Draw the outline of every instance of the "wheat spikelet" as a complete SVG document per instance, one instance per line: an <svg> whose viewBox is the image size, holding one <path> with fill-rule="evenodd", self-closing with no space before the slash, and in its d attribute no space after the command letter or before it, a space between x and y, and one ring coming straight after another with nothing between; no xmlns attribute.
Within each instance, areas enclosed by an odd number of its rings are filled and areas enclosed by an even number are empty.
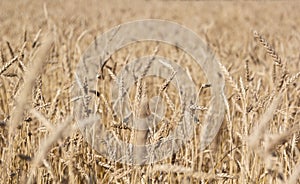
<svg viewBox="0 0 300 184"><path fill-rule="evenodd" d="M17 124L19 124L22 119L22 114L25 109L27 99L31 90L33 86L37 75L40 73L45 61L46 61L46 57L50 48L52 44L52 40L48 38L43 44L43 47L40 48L37 54L33 60L34 65L31 68L25 75L25 79L24 86L22 90L22 94L20 94L17 98L17 105L12 116L11 123L10 135L12 135L13 131Z"/></svg>
<svg viewBox="0 0 300 184"><path fill-rule="evenodd" d="M145 89L143 88L140 101L138 104L138 106L136 106L137 116L139 119L143 119L146 118L151 115L150 109L149 106L149 101L148 101ZM136 145L146 145L149 130L135 130L131 132L131 138L132 142ZM142 149L133 149L133 152L136 157L136 159L135 157L137 163L143 164L145 160L146 148ZM146 86L145 84L141 86Z"/></svg>
<svg viewBox="0 0 300 184"><path fill-rule="evenodd" d="M24 59L24 51L27 44L27 42L25 41L22 46L19 52L18 62L19 66L22 71L22 72L26 71L26 68L22 60Z"/></svg>
<svg viewBox="0 0 300 184"><path fill-rule="evenodd" d="M113 80L115 82L119 81L117 79L117 77L108 67L107 70L110 76Z"/></svg>
<svg viewBox="0 0 300 184"><path fill-rule="evenodd" d="M300 72L298 72L298 73L288 78L286 85L287 86L288 86L294 82L298 79L300 78Z"/></svg>
<svg viewBox="0 0 300 184"><path fill-rule="evenodd" d="M103 162L101 161L97 161L97 164L100 165L100 166L105 168L106 169L111 170L109 171L114 172L115 168L114 170L114 166L108 163ZM98 155L95 155L95 158L100 158L98 159L104 158Z"/></svg>
<svg viewBox="0 0 300 184"><path fill-rule="evenodd" d="M175 108L175 105L170 98L168 94L164 91L163 93L166 100L168 106L171 110L174 114L176 110Z"/></svg>
<svg viewBox="0 0 300 184"><path fill-rule="evenodd" d="M90 99L89 98L88 93L89 89L88 91L88 85L85 77L84 81L85 80L82 84L82 82L76 74L75 77L77 84L79 87L81 91L81 95L82 94L79 98L83 100L83 104L85 116L88 117L89 111L89 107L88 107Z"/></svg>
<svg viewBox="0 0 300 184"><path fill-rule="evenodd" d="M8 69L14 62L18 60L18 57L17 56L15 57L8 62L6 63L5 64L0 70L0 75Z"/></svg>
<svg viewBox="0 0 300 184"><path fill-rule="evenodd" d="M281 94L279 94L275 96L268 108L265 112L260 118L259 123L256 127L251 135L250 134L249 141L249 145L253 147L253 148L257 147L262 136L264 136L265 133L267 129L268 122L272 119L273 115L274 114L281 99Z"/></svg>
<svg viewBox="0 0 300 184"><path fill-rule="evenodd" d="M57 90L57 92L53 100L52 101L50 111L49 110L50 119L53 119L57 111L57 109L59 100L58 96L59 97L61 93L61 90Z"/></svg>
<svg viewBox="0 0 300 184"><path fill-rule="evenodd" d="M230 86L231 86L238 95L240 95L240 90L237 84L232 77L232 76L226 68L226 67L219 62L219 64L221 68L221 70L225 77L226 81L228 81Z"/></svg>
<svg viewBox="0 0 300 184"><path fill-rule="evenodd" d="M245 62L245 77L247 82L250 82L251 81L250 76L249 65L249 61L248 58Z"/></svg>
<svg viewBox="0 0 300 184"><path fill-rule="evenodd" d="M109 103L106 97L102 94L100 96L104 103L104 105L109 114L113 115L113 111L110 105L109 104Z"/></svg>
<svg viewBox="0 0 300 184"><path fill-rule="evenodd" d="M137 80L136 87L136 91L134 101L134 106L136 111L137 109L136 114L140 113L137 111L139 111L139 107L141 103L143 95L146 92L144 91L143 90L145 86L145 83L143 83L142 78L140 78Z"/></svg>
<svg viewBox="0 0 300 184"><path fill-rule="evenodd" d="M159 50L159 47L157 46L154 51L151 58L150 59L147 63L142 72L140 76L139 75L139 79L143 79L148 73L152 64L152 63L155 59L155 57Z"/></svg>
<svg viewBox="0 0 300 184"><path fill-rule="evenodd" d="M44 99L42 93L42 79L41 75L39 75L36 80L35 85L34 94L33 92L34 97L33 97L35 105L37 106L43 104L45 104Z"/></svg>
<svg viewBox="0 0 300 184"><path fill-rule="evenodd" d="M8 62L6 62L2 68L0 70L0 75L6 71L15 61L18 61L19 62L19 66L23 72L24 71L25 71L26 68L24 64L21 60L22 59L24 50L26 46L26 41L22 46L20 51L18 55L18 56L15 57ZM5 58L4 60L4 56L2 56L2 60L4 63Z"/></svg>
<svg viewBox="0 0 300 184"><path fill-rule="evenodd" d="M12 58L16 57L15 56L14 52L9 42L7 40L6 43Z"/></svg>
<svg viewBox="0 0 300 184"><path fill-rule="evenodd" d="M0 51L1 53L1 59L3 64L6 63L6 59L4 55L3 49L2 47Z"/></svg>
<svg viewBox="0 0 300 184"><path fill-rule="evenodd" d="M276 67L277 66L275 62L274 62L272 66L272 80L274 84L275 84L277 80L277 76Z"/></svg>
<svg viewBox="0 0 300 184"><path fill-rule="evenodd" d="M25 78L24 86L19 90L23 91L17 96L16 101L17 102L16 107L12 113L12 116L10 120L9 133L9 152L11 154L6 157L9 158L13 156L13 142L15 134L15 130L18 125L22 122L23 118L23 114L26 108L27 104L27 98L28 98L34 84L37 75L40 73L45 61L46 61L46 57L50 48L52 45L52 40L50 36L49 38L44 41L42 46L33 60L34 65L26 73L24 78Z"/></svg>
<svg viewBox="0 0 300 184"><path fill-rule="evenodd" d="M263 45L267 52L273 59L273 60L278 66L282 66L282 61L278 54L275 51L271 45L256 31L253 32L255 38L257 38L262 45Z"/></svg>
<svg viewBox="0 0 300 184"><path fill-rule="evenodd" d="M63 53L64 52L63 66L65 67L63 67L66 73L67 79L70 80L71 80L73 76L72 77L72 72L70 71L72 71L70 54L69 46L65 46L64 49Z"/></svg>
<svg viewBox="0 0 300 184"><path fill-rule="evenodd" d="M170 77L160 86L159 90L159 94L160 94L167 89L167 88L173 79L175 77L177 72L175 71L173 71Z"/></svg>
<svg viewBox="0 0 300 184"><path fill-rule="evenodd" d="M34 39L32 44L32 48L33 48L37 47L38 39L39 41L40 35L42 30L40 28Z"/></svg>
<svg viewBox="0 0 300 184"><path fill-rule="evenodd" d="M283 70L277 85L277 91L279 91L283 88L284 84L284 82L285 82L288 75L287 68L287 64L285 63L283 67Z"/></svg>

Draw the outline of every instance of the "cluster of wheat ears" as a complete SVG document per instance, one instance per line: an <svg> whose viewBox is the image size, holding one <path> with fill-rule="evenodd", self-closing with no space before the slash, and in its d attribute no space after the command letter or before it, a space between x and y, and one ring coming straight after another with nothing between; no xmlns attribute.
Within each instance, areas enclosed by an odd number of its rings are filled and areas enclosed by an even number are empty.
<svg viewBox="0 0 300 184"><path fill-rule="evenodd" d="M212 35L205 34L207 43L220 59L220 66L226 81L226 114L221 128L211 145L201 150L201 130L211 99L210 87L204 75L191 57L179 49L162 43L150 42L132 44L116 52L101 68L98 75L98 88L93 98L98 103L97 112L101 113L103 126L117 138L123 141L138 144L154 143L169 135L182 119L183 111L176 89L169 83L176 75L176 71L167 79L146 77L136 82L130 92L134 114L140 117L149 116L149 104L147 100L152 96L159 94L166 105L165 116L155 129L148 132L137 132L121 122L120 118L116 117L109 98L109 85L116 80L118 71L133 59L146 55L162 55L181 65L199 88L198 92L199 104L193 109L199 112L192 139L170 157L152 164L139 166L124 164L107 158L92 148L78 128L73 116L73 103L75 99L72 93L76 80L76 64L83 52L82 39L88 37L85 46L95 38L86 30L79 34L74 27L65 32L60 30L53 16L49 15L47 5L44 3L42 22L44 29L39 29L33 36L25 30L21 37L23 42L18 46L13 46L10 41L1 41L0 56L0 183L199 183L300 183L300 147L298 143L300 114L300 64L299 59L292 65L288 63L289 59L281 57L263 35L256 31L250 36L251 47L244 50L237 56L244 67L240 68L228 62L235 53L227 48L222 50L219 42L212 39ZM75 19L76 24L85 25L84 21ZM274 61L270 66L262 59ZM226 58L226 64L222 59Z"/></svg>

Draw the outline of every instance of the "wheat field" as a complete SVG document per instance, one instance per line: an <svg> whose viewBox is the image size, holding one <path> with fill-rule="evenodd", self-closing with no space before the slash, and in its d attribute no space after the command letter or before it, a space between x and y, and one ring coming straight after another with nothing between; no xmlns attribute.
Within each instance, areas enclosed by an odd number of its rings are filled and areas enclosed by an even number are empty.
<svg viewBox="0 0 300 184"><path fill-rule="evenodd" d="M0 6L0 183L296 183L300 183L300 146L298 142L300 126L300 15L299 11L300 3L296 1L163 1L100 1L94 0L40 1L36 0L10 1L2 0ZM164 43L146 42L132 44L119 50L109 59L98 80L100 94L95 96L94 100L98 100L99 109L104 116L103 123L115 136L124 141L142 144L155 142L168 135L175 127L182 115L176 89L165 80L145 78L130 89L132 103L140 102L134 109L139 116L145 116L147 109L143 100L159 92L166 103L165 123L160 123L155 130L148 135L135 136L135 131L122 125L119 119L114 117L110 103L108 87L122 67L136 58L155 53L178 63L193 80L199 91L198 115L192 139L171 156L155 163L143 165L130 165L111 160L95 151L80 131L74 119L74 98L72 94L76 84L76 69L82 55L97 36L122 23L142 19L162 19L176 22L190 29L203 39L219 60L225 83L226 112L221 128L212 143L203 150L200 149L201 129L212 98L210 87L201 68L194 63L193 58L179 49Z"/></svg>

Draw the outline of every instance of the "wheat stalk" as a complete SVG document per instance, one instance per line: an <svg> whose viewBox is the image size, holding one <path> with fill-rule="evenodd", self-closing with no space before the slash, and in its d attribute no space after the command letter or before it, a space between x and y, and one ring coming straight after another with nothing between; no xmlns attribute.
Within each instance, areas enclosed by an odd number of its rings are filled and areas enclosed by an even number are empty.
<svg viewBox="0 0 300 184"><path fill-rule="evenodd" d="M9 153L10 153L7 158L9 158L13 156L13 140L16 132L15 131L16 127L22 122L23 118L23 114L26 108L27 104L27 98L28 98L35 81L37 75L40 73L43 66L46 60L46 55L47 57L48 52L52 45L52 41L51 37L47 37L49 38L45 39L42 46L33 60L34 65L25 74L25 78L24 76L25 81L23 87L19 90L22 90L22 94L21 92L17 97L16 102L17 102L16 107L13 112L10 120L9 133Z"/></svg>
<svg viewBox="0 0 300 184"><path fill-rule="evenodd" d="M0 75L8 69L14 62L18 60L18 56L15 57L9 61L5 63L5 64L0 70Z"/></svg>

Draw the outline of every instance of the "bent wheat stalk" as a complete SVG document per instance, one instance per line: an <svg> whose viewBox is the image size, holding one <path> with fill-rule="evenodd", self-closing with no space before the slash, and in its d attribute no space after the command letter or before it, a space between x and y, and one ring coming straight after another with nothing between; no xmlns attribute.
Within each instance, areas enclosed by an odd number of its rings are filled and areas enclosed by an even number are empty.
<svg viewBox="0 0 300 184"><path fill-rule="evenodd" d="M22 122L23 118L23 114L26 109L26 107L32 88L33 87L36 80L36 76L40 73L43 66L46 61L46 58L51 47L53 42L51 36L49 35L44 41L33 59L32 63L32 67L27 67L29 68L27 72L25 74L24 81L24 85L19 90L19 95L17 95L16 100L16 106L12 113L12 114L9 125L9 151L7 156L8 160L11 160L14 154L13 153L13 145L16 127ZM8 165L8 172L6 173L9 173L9 168L12 165Z"/></svg>

